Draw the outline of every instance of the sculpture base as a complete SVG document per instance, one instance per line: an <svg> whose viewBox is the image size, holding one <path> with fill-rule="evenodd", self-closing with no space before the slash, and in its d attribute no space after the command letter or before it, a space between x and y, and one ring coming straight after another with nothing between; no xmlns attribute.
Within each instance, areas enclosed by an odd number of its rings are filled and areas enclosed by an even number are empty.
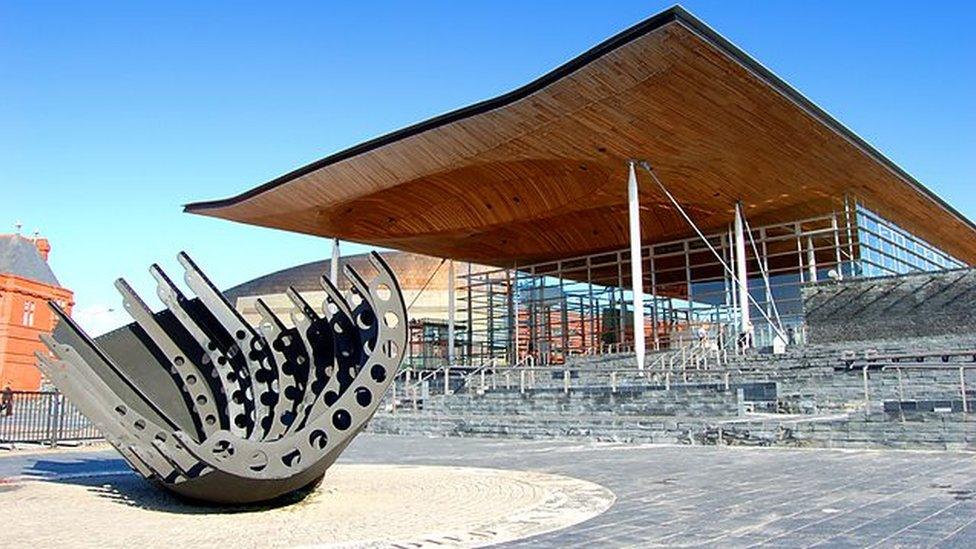
<svg viewBox="0 0 976 549"><path fill-rule="evenodd" d="M4 511L5 535L27 546L67 545L172 547L207 546L260 547L329 544L363 547L413 543L476 546L520 539L570 526L602 513L615 501L612 492L596 484L568 477L531 472L434 466L354 465L338 464L329 470L321 484L298 502L280 506L200 507L179 499L130 473L50 481L22 481L7 485L17 503Z"/></svg>

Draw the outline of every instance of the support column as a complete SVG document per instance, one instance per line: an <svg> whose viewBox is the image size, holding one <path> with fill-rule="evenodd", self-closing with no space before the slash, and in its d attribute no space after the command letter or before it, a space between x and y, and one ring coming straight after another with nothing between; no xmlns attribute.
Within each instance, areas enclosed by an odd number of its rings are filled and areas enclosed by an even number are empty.
<svg viewBox="0 0 976 549"><path fill-rule="evenodd" d="M643 371L645 360L645 325L643 301L643 284L641 247L641 229L639 215L639 201L635 162L631 161L629 167L628 197L629 209L630 241L630 256L632 283L634 346L638 368Z"/></svg>
<svg viewBox="0 0 976 549"><path fill-rule="evenodd" d="M339 238L334 238L332 245L332 253L330 267L330 281L338 287L339 282L338 279L339 268L340 248Z"/></svg>
<svg viewBox="0 0 976 549"><path fill-rule="evenodd" d="M448 261L448 348L447 355L448 366L454 365L455 357L455 317L456 313L455 296L455 267L453 259Z"/></svg>
<svg viewBox="0 0 976 549"><path fill-rule="evenodd" d="M749 334L751 330L747 264L745 252L745 241L742 202L737 202L735 208L735 218L734 222L736 277L738 281L738 302L740 306L740 333L744 335ZM743 347L749 346L749 337L744 337Z"/></svg>
<svg viewBox="0 0 976 549"><path fill-rule="evenodd" d="M807 241L807 258L809 281L813 282L817 282L817 270L815 250L814 244L812 238L808 236Z"/></svg>

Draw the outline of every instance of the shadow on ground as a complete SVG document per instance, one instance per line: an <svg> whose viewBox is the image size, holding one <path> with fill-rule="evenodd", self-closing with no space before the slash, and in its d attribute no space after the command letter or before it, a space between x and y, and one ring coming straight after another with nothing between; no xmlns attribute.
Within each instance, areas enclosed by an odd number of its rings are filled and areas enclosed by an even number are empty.
<svg viewBox="0 0 976 549"><path fill-rule="evenodd" d="M100 497L120 504L154 511L181 514L228 514L258 512L300 503L318 488L318 482L293 493L262 504L229 506L212 504L184 498L130 471L122 459L108 458L96 458L67 461L38 460L23 472L40 481L81 486Z"/></svg>

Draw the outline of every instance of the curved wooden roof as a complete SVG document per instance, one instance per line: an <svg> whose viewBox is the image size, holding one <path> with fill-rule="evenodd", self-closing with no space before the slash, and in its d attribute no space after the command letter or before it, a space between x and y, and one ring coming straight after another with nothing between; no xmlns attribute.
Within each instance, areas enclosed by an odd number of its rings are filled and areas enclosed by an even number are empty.
<svg viewBox="0 0 976 549"><path fill-rule="evenodd" d="M865 201L872 209L964 261L976 264L976 227L888 159L781 80L681 8L675 6L615 36L541 78L508 94L428 120L342 151L232 198L187 205L185 211L258 225L500 266L617 249L627 246L626 161L632 158L645 159L704 230L723 230L731 220L734 201L743 199L752 226L830 213L848 193ZM691 230L651 183L641 188L642 232L646 244L692 235Z"/></svg>

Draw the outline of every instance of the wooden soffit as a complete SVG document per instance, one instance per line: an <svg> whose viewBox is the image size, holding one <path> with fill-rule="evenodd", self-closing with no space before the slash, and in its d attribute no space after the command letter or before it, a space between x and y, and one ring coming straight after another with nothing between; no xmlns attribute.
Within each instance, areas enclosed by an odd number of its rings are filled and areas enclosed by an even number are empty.
<svg viewBox="0 0 976 549"><path fill-rule="evenodd" d="M626 179L627 159L645 159L699 226L708 231L723 231L731 221L734 201L742 200L752 226L818 216L839 209L845 194L861 199L875 211L967 263L976 263L976 227L852 132L683 9L676 6L621 33L523 88L352 147L232 198L186 205L188 212L303 233L500 266L574 256L628 246ZM694 234L644 173L640 173L643 242L660 242Z"/></svg>

